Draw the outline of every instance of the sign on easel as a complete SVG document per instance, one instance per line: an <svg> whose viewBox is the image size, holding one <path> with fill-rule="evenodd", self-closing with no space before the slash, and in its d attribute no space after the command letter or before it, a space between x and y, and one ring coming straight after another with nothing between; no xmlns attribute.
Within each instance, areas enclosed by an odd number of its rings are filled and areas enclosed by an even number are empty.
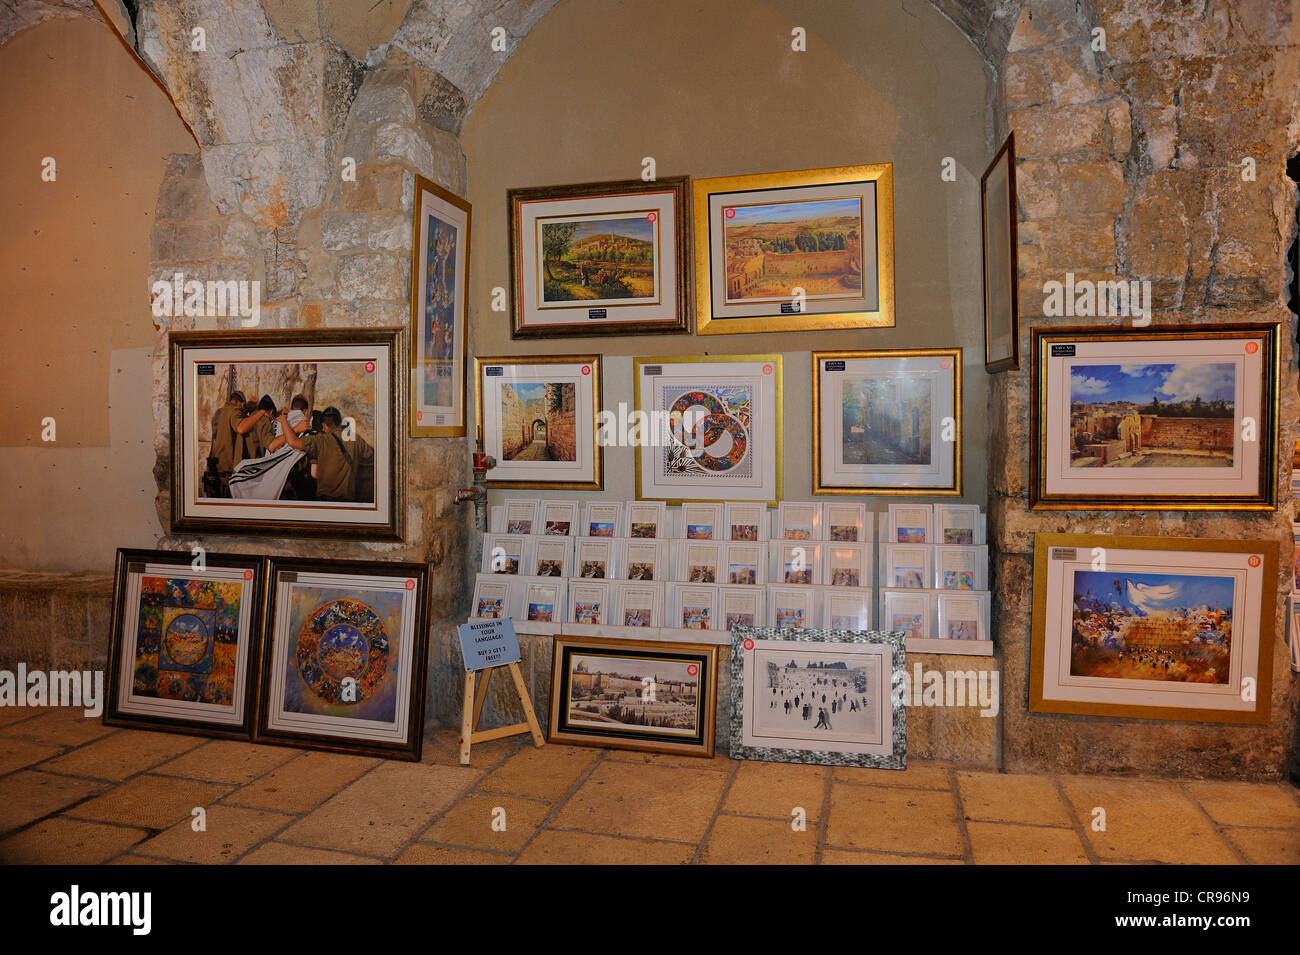
<svg viewBox="0 0 1300 955"><path fill-rule="evenodd" d="M469 764L471 744L530 732L537 747L541 747L545 742L519 667L521 652L511 618L482 620L459 625L458 631L466 667L466 678L460 753L460 763ZM520 698L527 721L487 730L476 731L486 697L488 684L492 671L502 667L508 669ZM478 672L482 672L481 680L476 681Z"/></svg>

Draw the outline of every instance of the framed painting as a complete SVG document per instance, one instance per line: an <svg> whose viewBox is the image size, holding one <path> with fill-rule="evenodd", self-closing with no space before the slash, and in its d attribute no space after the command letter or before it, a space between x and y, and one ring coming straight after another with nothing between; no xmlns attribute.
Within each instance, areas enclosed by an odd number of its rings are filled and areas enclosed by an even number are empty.
<svg viewBox="0 0 1300 955"><path fill-rule="evenodd" d="M1014 130L993 159L981 178L981 222L982 226L985 364L987 373L1019 369L1018 272L1017 247L1017 206L1015 180Z"/></svg>
<svg viewBox="0 0 1300 955"><path fill-rule="evenodd" d="M474 365L477 384L476 427L485 451L498 461L487 477L489 486L504 488L541 488L600 490L603 486L603 449L597 442L596 423L601 411L600 356L596 355L558 356L475 357Z"/></svg>
<svg viewBox="0 0 1300 955"><path fill-rule="evenodd" d="M1030 459L1030 507L1040 509L1100 509L1271 510L1275 508L1279 370L1278 325L1269 323L1132 329L1085 327L1033 330L1032 421Z"/></svg>
<svg viewBox="0 0 1300 955"><path fill-rule="evenodd" d="M416 174L414 192L411 263L410 376L410 434L416 437L464 436L466 431L465 376L464 372L467 335L467 305L471 215L469 202Z"/></svg>
<svg viewBox="0 0 1300 955"><path fill-rule="evenodd" d="M119 549L116 557L115 590L109 646L108 682L103 719L104 724L245 739L251 739L256 700L253 681L260 650L262 596L265 578L262 558L211 553L199 558L177 552Z"/></svg>
<svg viewBox="0 0 1300 955"><path fill-rule="evenodd" d="M732 630L730 665L731 687L730 756L737 759L897 769L906 768L906 712L901 693L896 696L891 688L904 685L905 653L902 634L861 630L742 628Z"/></svg>
<svg viewBox="0 0 1300 955"><path fill-rule="evenodd" d="M1029 709L1033 712L1265 725L1269 719L1274 614L1277 607L1278 542L1264 541L1040 533L1036 534Z"/></svg>
<svg viewBox="0 0 1300 955"><path fill-rule="evenodd" d="M777 332L895 326L892 163L808 170L694 180L694 194L697 333L703 335Z"/></svg>
<svg viewBox="0 0 1300 955"><path fill-rule="evenodd" d="M688 643L588 638L556 635L553 650L553 669L548 742L711 757L713 752L717 685L718 647Z"/></svg>
<svg viewBox="0 0 1300 955"><path fill-rule="evenodd" d="M637 499L662 499L674 504L686 501L762 501L774 508L782 495L782 360L780 355L739 355L634 358L634 398L636 411L644 414L650 436L636 448L635 485ZM715 522L720 534L721 509Z"/></svg>
<svg viewBox="0 0 1300 955"><path fill-rule="evenodd" d="M689 177L665 177L652 181L632 180L552 187L512 189L507 192L513 300L513 339L690 331L690 289L688 274L691 252L688 209L690 192Z"/></svg>
<svg viewBox="0 0 1300 955"><path fill-rule="evenodd" d="M256 741L415 761L421 753L426 680L427 564L270 558L264 647Z"/></svg>
<svg viewBox="0 0 1300 955"><path fill-rule="evenodd" d="M813 493L819 495L960 496L962 492L962 350L956 347L812 353L812 427Z"/></svg>
<svg viewBox="0 0 1300 955"><path fill-rule="evenodd" d="M402 539L405 516L404 402L397 401L400 328L356 328L352 329L171 332L171 532L183 533L324 537L375 541Z"/></svg>

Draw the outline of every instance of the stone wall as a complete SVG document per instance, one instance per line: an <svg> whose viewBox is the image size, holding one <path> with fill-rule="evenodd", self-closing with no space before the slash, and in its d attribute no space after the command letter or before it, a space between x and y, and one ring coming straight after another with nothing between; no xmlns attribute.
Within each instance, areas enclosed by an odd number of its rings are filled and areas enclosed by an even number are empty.
<svg viewBox="0 0 1300 955"><path fill-rule="evenodd" d="M1091 511L1029 511L1027 496L1030 413L1030 328L1045 324L1043 284L1050 279L1150 279L1155 326L1257 321L1281 324L1280 449L1294 446L1297 412L1293 317L1285 302L1285 251L1293 235L1297 191L1285 176L1285 162L1300 146L1300 115L1296 111L1298 26L1291 5L1281 2L1175 4L1149 0L1040 0L1023 4L1003 58L994 112L998 141L1016 131L1022 368L992 377L990 395L990 536L994 565L994 626L1004 667L1003 764L1007 770L1275 778L1285 773L1294 739L1297 693L1284 648L1285 612L1281 598L1274 613L1272 685L1260 689L1271 714L1268 726L1257 727L1030 714L1028 699L1034 537L1039 531L1270 540L1290 553L1290 454L1279 455L1277 512ZM1289 591L1284 559L1278 581L1279 599ZM1105 48L1093 50L1094 28L1105 29ZM1243 177L1243 156L1254 160L1254 178Z"/></svg>
<svg viewBox="0 0 1300 955"><path fill-rule="evenodd" d="M1230 450L1234 447L1235 431L1233 419L1157 417L1142 416L1142 447L1185 450Z"/></svg>
<svg viewBox="0 0 1300 955"><path fill-rule="evenodd" d="M520 450L532 442L532 416L528 414L528 410L513 388L506 386L501 389L501 434L503 458L510 459Z"/></svg>
<svg viewBox="0 0 1300 955"><path fill-rule="evenodd" d="M576 461L575 410L575 387L571 384L565 383L560 386L559 406L553 410L548 407L546 411L547 429L547 448L553 460L562 461Z"/></svg>

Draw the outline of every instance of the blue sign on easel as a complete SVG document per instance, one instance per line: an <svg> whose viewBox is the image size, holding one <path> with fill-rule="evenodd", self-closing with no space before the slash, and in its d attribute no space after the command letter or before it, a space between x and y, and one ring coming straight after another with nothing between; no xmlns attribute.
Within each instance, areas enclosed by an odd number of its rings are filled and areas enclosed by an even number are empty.
<svg viewBox="0 0 1300 955"><path fill-rule="evenodd" d="M521 651L511 618L482 620L459 625L458 630L467 672L471 672L517 662L521 660Z"/></svg>

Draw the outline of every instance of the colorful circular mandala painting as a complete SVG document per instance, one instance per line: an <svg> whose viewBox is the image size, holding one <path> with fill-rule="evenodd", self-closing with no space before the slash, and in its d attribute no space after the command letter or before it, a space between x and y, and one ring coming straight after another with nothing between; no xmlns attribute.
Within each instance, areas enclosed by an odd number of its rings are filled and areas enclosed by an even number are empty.
<svg viewBox="0 0 1300 955"><path fill-rule="evenodd" d="M362 702L374 693L386 677L389 660L389 639L381 618L372 608L356 600L341 598L322 605L312 612L300 631L297 643L297 664L303 680L315 695L327 704L351 705ZM344 693L344 680L355 680L355 693Z"/></svg>
<svg viewBox="0 0 1300 955"><path fill-rule="evenodd" d="M748 442L748 436L743 423L731 414L725 404L714 395L701 391L690 391L680 396L669 409L669 417L674 433L678 433L687 412L693 408L702 408L706 413L695 418L689 435L694 446L703 450L695 458L703 469L714 472L727 472L744 458Z"/></svg>

